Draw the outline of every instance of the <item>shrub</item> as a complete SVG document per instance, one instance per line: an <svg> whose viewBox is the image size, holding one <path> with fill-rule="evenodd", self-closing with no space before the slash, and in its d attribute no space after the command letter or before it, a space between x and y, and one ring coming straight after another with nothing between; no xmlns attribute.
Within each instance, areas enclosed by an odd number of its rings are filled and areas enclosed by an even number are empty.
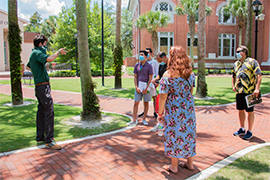
<svg viewBox="0 0 270 180"><path fill-rule="evenodd" d="M127 67L126 70L128 75L134 75L133 70L134 72L134 67Z"/></svg>
<svg viewBox="0 0 270 180"><path fill-rule="evenodd" d="M75 71L73 70L64 70L62 71L55 71L49 74L50 77L75 77L76 75L76 69Z"/></svg>

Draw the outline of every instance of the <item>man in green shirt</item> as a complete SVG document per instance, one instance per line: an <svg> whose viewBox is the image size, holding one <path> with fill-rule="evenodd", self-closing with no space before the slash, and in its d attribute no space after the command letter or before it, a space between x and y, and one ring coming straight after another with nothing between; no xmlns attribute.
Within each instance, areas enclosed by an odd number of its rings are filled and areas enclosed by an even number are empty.
<svg viewBox="0 0 270 180"><path fill-rule="evenodd" d="M57 58L60 54L64 55L68 52L63 48L59 49L57 52L49 56L46 51L47 51L46 43L48 41L46 37L42 35L36 35L33 41L34 46L27 65L27 69L31 69L34 78L35 88L35 94L39 103L37 112L36 121L37 130L36 133L36 139L38 143L46 142L46 147L52 149L57 149L58 151L62 147L56 143L54 139L54 113L53 100L51 94L51 89L49 81L49 77L45 65L46 62L51 62Z"/></svg>
<svg viewBox="0 0 270 180"><path fill-rule="evenodd" d="M248 51L247 47L243 46L239 46L236 52L236 56L238 60L234 64L233 71L232 84L232 88L235 93L236 91L236 107L238 111L238 115L240 123L240 129L232 135L236 136L240 135L244 135L243 139L247 140L253 137L252 130L254 122L254 107L248 107L246 103L245 96L252 94L256 97L259 95L259 90L262 76L260 67L258 63L255 59L248 57ZM247 133L244 128L245 124L246 115L245 111L247 111L248 127Z"/></svg>

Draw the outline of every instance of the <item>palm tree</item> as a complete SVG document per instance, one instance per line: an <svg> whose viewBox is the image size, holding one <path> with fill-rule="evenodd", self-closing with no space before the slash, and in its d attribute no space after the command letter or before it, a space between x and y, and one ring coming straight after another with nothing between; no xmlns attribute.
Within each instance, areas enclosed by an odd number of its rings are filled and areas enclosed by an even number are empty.
<svg viewBox="0 0 270 180"><path fill-rule="evenodd" d="M190 43L190 53L192 64L192 69L193 67L194 60L193 53L193 45L195 38L194 39L195 33L195 24L198 19L199 0L180 0L179 2L179 6L176 7L175 10L178 16L179 15L187 15L189 25L190 35L191 42ZM210 15L212 11L211 7L206 6L205 9L206 15Z"/></svg>
<svg viewBox="0 0 270 180"><path fill-rule="evenodd" d="M115 41L116 43L114 49L114 58L115 76L115 89L121 89L122 87L121 77L121 73L123 62L123 52L121 44L121 0L117 0L116 15L116 22L115 37Z"/></svg>
<svg viewBox="0 0 270 180"><path fill-rule="evenodd" d="M158 38L157 31L159 27L165 27L168 25L169 19L170 19L168 15L160 12L161 11L150 11L145 14L141 15L136 22L136 26L141 29L146 29L148 33L150 33L152 37L153 48L154 50L154 54L157 54L158 52Z"/></svg>
<svg viewBox="0 0 270 180"><path fill-rule="evenodd" d="M80 67L80 75L81 81L82 97L83 111L81 112L81 116L82 120L84 120L99 119L101 116L99 102L99 100L94 91L95 86L92 80L91 73L90 60L89 56L88 35L87 17L86 8L86 1L84 0L75 0L76 8L76 20L77 24L78 44L78 56Z"/></svg>
<svg viewBox="0 0 270 180"><path fill-rule="evenodd" d="M245 44L247 48L248 48L250 53L249 52L249 56L251 56L251 52L252 40L252 24L253 20L252 22L253 18L252 19L253 15L252 17L253 13L253 10L251 5L253 2L253 0L246 0L248 1L247 6L248 7L247 14L246 32L245 40Z"/></svg>
<svg viewBox="0 0 270 180"><path fill-rule="evenodd" d="M224 10L225 16L227 15L228 16L232 15L234 19L235 18L237 17L237 24L239 28L239 46L242 45L242 29L246 23L247 21L247 9L248 11L247 4L247 0L230 0L226 6L225 6L223 10Z"/></svg>
<svg viewBox="0 0 270 180"><path fill-rule="evenodd" d="M10 69L11 75L11 84L12 100L12 104L15 105L23 104L23 100L21 82L21 58L20 54L22 50L21 47L22 39L20 35L21 31L18 24L17 5L17 0L8 0L8 32L9 52Z"/></svg>
<svg viewBox="0 0 270 180"><path fill-rule="evenodd" d="M205 32L205 0L199 0L199 8L198 27L198 75L197 82L196 97L201 98L206 97L207 95L207 85L205 79L205 48L204 50L205 38L204 36Z"/></svg>

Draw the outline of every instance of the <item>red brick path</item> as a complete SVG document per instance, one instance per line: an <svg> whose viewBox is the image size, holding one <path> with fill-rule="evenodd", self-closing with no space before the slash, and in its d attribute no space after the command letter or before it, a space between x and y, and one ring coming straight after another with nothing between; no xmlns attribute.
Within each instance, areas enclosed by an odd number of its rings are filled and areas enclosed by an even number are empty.
<svg viewBox="0 0 270 180"><path fill-rule="evenodd" d="M162 169L163 165L171 162L164 154L163 139L155 133L150 133L150 129L154 126L155 120L151 117L147 117L151 124L147 127L143 126L140 119L139 125L130 130L106 136L63 145L63 149L59 151L54 151L45 149L41 149L18 153L7 156L0 157L0 179L118 179L184 179L193 175L232 154L246 147L254 145L259 143L270 142L270 135L269 131L270 127L270 95L263 96L263 102L256 107L256 118L253 131L254 137L249 141L242 140L240 137L235 137L231 134L239 128L239 126L235 104L223 106L207 107L196 107L197 125L197 153L195 160L196 171L192 172L185 169L179 168L179 172L176 175L168 173ZM105 97L100 97L100 104L103 110L113 112L121 113L130 115L132 111L133 100ZM81 107L81 95L78 93L74 93L59 91L52 91L55 103ZM23 87L23 94L24 98L28 98L35 99L33 88ZM0 85L0 93L6 94L10 94L10 85ZM152 104L148 114L152 114ZM142 110L142 103L140 106L141 110Z"/></svg>

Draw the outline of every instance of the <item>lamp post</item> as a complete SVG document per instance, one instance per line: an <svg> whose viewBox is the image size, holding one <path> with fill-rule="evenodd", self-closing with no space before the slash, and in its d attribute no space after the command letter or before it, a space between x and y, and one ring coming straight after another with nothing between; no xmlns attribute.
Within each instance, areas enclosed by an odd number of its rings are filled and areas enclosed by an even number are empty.
<svg viewBox="0 0 270 180"><path fill-rule="evenodd" d="M77 59L77 34L74 34L75 40L75 51L76 65L76 77L78 77L78 72Z"/></svg>
<svg viewBox="0 0 270 180"><path fill-rule="evenodd" d="M259 0L255 0L252 4L251 7L252 5L253 10L255 13L255 53L254 58L257 59L257 42L258 26L258 14L261 10L262 6L262 4Z"/></svg>
<svg viewBox="0 0 270 180"><path fill-rule="evenodd" d="M103 0L101 0L102 12L102 86L106 86L104 84L104 20L103 13L104 15L103 4Z"/></svg>

